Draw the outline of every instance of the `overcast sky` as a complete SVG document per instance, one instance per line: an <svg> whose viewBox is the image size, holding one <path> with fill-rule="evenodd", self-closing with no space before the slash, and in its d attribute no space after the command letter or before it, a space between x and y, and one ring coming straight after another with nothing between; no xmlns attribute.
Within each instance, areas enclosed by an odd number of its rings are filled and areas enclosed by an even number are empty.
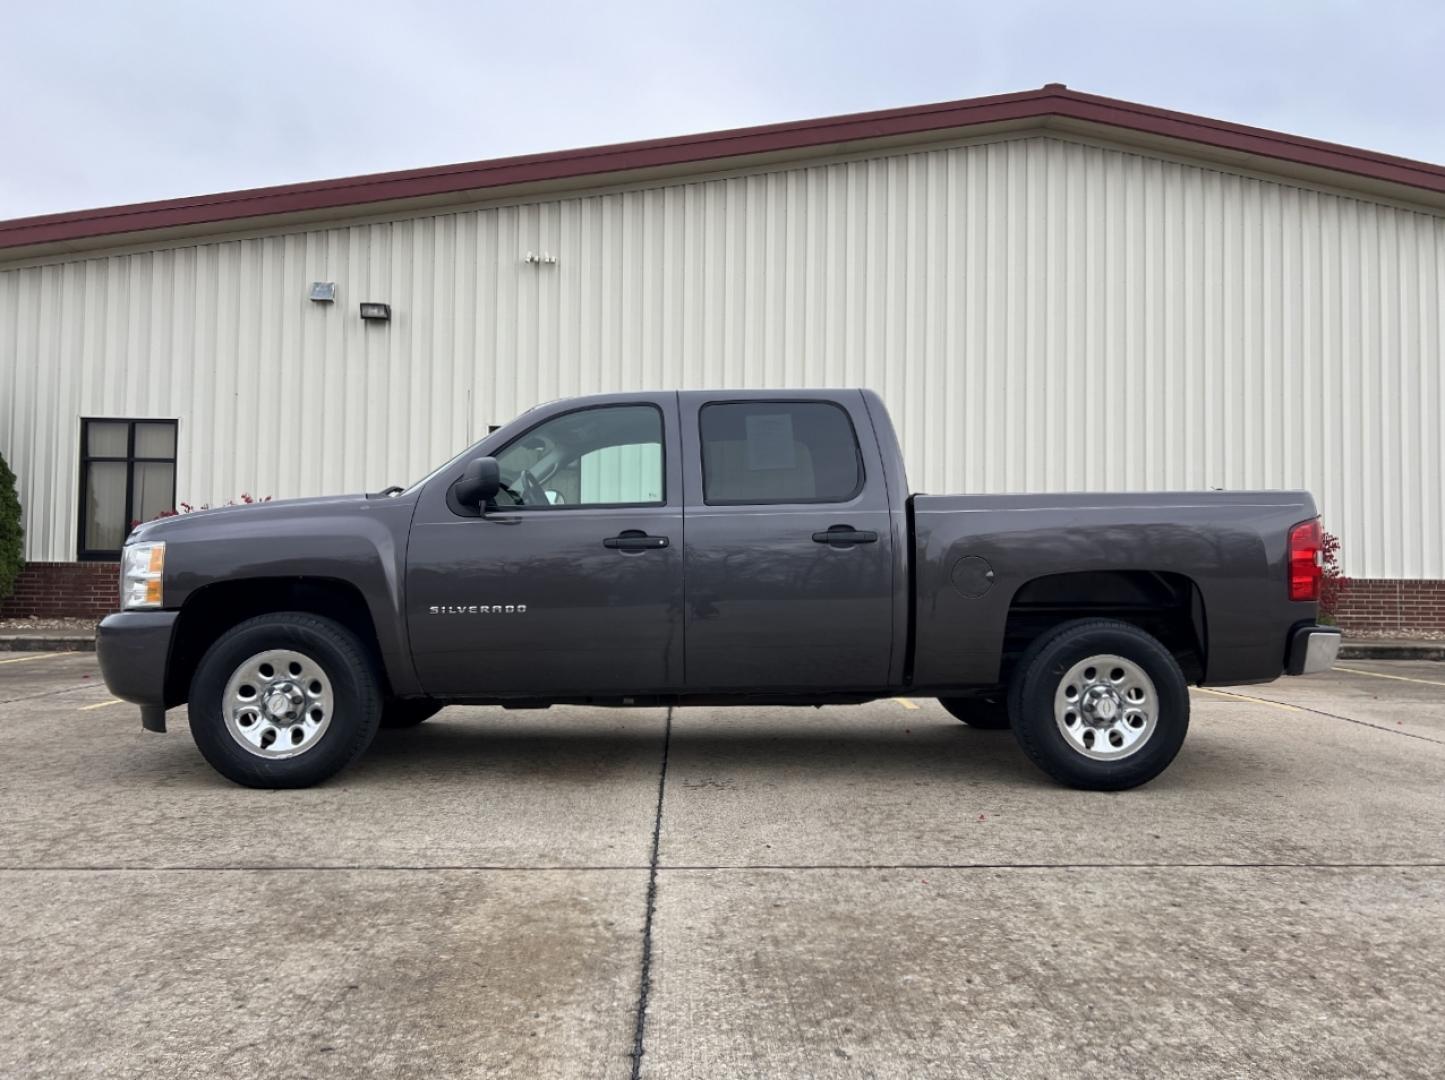
<svg viewBox="0 0 1445 1080"><path fill-rule="evenodd" d="M1326 0L1107 3L1102 0L883 3L730 0L721 4L419 2L389 5L360 0L90 2L3 0L0 42L0 218L460 161L1015 91L1057 81L1085 90L1445 164L1445 5L1436 0L1372 3Z"/></svg>

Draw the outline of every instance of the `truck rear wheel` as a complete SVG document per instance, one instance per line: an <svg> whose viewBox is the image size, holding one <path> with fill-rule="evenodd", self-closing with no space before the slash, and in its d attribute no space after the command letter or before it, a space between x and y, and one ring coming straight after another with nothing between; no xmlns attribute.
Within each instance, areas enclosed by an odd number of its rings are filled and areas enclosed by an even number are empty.
<svg viewBox="0 0 1445 1080"><path fill-rule="evenodd" d="M1141 785L1161 773L1176 756L1188 731L1190 705L1187 682L1172 654L1154 637L1130 623L1098 619L1069 622L1043 635L1029 646L1015 671L1008 700L1014 733L1030 759L1056 780L1073 787L1094 790L1122 790Z"/></svg>
<svg viewBox="0 0 1445 1080"><path fill-rule="evenodd" d="M942 707L954 717L973 728L989 730L1003 730L1010 726L1006 695L996 694L988 696L937 698Z"/></svg>
<svg viewBox="0 0 1445 1080"><path fill-rule="evenodd" d="M346 767L365 750L375 735L381 715L381 697L376 673L363 645L349 630L332 620L300 612L284 612L251 618L226 632L207 650L192 679L189 701L190 731L201 753L216 770L236 783L258 788L298 788L320 783Z"/></svg>

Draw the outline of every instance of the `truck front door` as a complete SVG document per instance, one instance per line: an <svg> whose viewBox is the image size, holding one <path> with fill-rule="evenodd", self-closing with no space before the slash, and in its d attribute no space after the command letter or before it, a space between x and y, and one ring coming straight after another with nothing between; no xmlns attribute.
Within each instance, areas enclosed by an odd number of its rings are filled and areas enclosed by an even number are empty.
<svg viewBox="0 0 1445 1080"><path fill-rule="evenodd" d="M407 612L412 650L420 682L431 695L462 698L639 695L682 688L682 487L674 394L621 396L579 408L562 405L536 410L482 444L475 456L496 456L504 487L492 509L477 517L446 497L466 462L432 479L420 499L408 546Z"/></svg>
<svg viewBox="0 0 1445 1080"><path fill-rule="evenodd" d="M688 495L686 510L686 676L690 692L801 691L874 689L888 686L894 621L894 542L881 459L861 393L822 394L688 393L679 395Z"/></svg>

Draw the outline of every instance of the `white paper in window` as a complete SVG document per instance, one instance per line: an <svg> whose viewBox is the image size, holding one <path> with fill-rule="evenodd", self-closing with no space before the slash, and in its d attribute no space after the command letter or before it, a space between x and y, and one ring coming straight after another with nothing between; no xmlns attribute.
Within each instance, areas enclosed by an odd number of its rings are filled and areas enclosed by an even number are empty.
<svg viewBox="0 0 1445 1080"><path fill-rule="evenodd" d="M745 417L747 456L747 469L754 470L792 469L796 467L796 454L791 414L785 412L773 414L750 414Z"/></svg>

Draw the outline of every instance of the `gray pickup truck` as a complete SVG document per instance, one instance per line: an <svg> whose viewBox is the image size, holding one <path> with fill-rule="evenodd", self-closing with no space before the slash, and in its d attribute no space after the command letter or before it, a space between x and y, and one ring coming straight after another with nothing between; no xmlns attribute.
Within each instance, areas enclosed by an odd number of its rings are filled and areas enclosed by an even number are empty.
<svg viewBox="0 0 1445 1080"><path fill-rule="evenodd" d="M1316 625L1322 535L1311 495L1300 491L972 496L910 495L899 445L880 397L867 390L633 392L564 400L532 409L405 490L217 509L140 524L128 539L121 564L121 610L99 624L97 653L113 694L140 705L144 728L164 732L166 709L186 702L197 747L218 772L241 784L274 788L310 785L336 774L365 750L380 726L412 726L450 703L532 708L564 703L629 706L859 703L890 695L936 696L947 711L974 728L1012 729L1026 755L1061 783L1111 791L1150 781L1174 759L1189 726L1189 684L1248 684L1330 668L1339 647L1339 631Z"/></svg>

